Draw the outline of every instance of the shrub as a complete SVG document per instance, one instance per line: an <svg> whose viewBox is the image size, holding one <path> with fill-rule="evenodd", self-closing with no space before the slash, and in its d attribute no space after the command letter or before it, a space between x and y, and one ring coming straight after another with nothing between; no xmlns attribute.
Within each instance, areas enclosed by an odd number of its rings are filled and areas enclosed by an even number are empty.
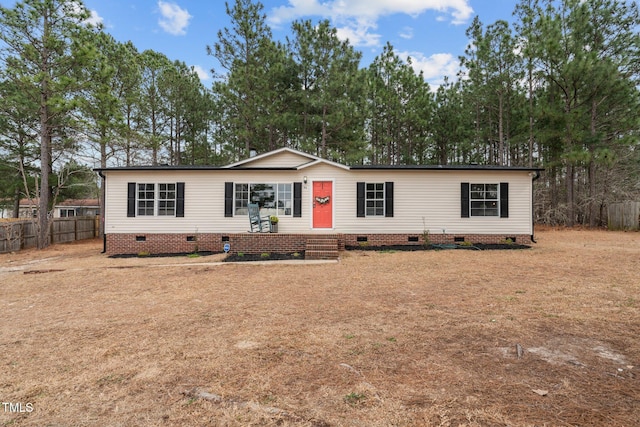
<svg viewBox="0 0 640 427"><path fill-rule="evenodd" d="M426 225L426 221L425 217L422 217L423 227L422 238L423 236L423 245L426 247L430 245L430 234L429 230Z"/></svg>
<svg viewBox="0 0 640 427"><path fill-rule="evenodd" d="M355 405L359 403L367 398L365 394L357 393L353 392L348 394L344 397L344 401L349 404L351 405Z"/></svg>
<svg viewBox="0 0 640 427"><path fill-rule="evenodd" d="M423 244L425 247L430 245L431 244L430 239L430 233L428 229L424 229L423 233L422 234L423 240Z"/></svg>

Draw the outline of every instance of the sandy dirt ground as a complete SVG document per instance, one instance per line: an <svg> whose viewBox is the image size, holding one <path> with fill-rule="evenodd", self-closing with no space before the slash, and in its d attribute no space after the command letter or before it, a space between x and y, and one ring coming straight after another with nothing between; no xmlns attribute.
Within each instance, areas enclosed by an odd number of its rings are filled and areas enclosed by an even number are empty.
<svg viewBox="0 0 640 427"><path fill-rule="evenodd" d="M640 233L548 229L539 231L532 249L505 251L345 252L338 263L285 265L217 264L223 256L113 259L101 254L101 241L89 241L0 255L0 426L9 426L487 426L636 426L640 419Z"/></svg>

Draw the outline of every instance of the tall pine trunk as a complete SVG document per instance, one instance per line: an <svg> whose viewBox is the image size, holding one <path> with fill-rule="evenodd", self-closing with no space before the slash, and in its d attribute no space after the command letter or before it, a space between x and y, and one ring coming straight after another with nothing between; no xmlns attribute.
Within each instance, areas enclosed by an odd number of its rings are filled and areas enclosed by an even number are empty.
<svg viewBox="0 0 640 427"><path fill-rule="evenodd" d="M41 171L40 184L40 190L38 206L38 248L41 249L49 246L49 212L50 190L49 176L51 172L51 132L49 124L49 118L46 91L47 84L46 80L42 83L43 91L41 96L40 119L40 139L41 143L40 152Z"/></svg>
<svg viewBox="0 0 640 427"><path fill-rule="evenodd" d="M40 191L38 203L38 225L37 229L38 235L37 243L39 249L46 248L49 244L49 218L48 214L50 197L50 191L49 176L51 172L51 130L49 106L48 107L50 90L49 83L49 53L45 51L41 61L42 80L40 86L41 90L40 95L39 117L40 133L40 166L41 170L40 185ZM48 11L43 14L43 30L42 39L47 41L50 36L50 29Z"/></svg>
<svg viewBox="0 0 640 427"><path fill-rule="evenodd" d="M567 217L567 226L572 228L575 224L575 197L574 193L575 181L575 168L573 164L570 160L568 164L567 164L565 181L566 185Z"/></svg>
<svg viewBox="0 0 640 427"><path fill-rule="evenodd" d="M327 124L326 120L327 112L327 108L326 103L324 106L323 104L322 115L322 124L321 145L320 147L321 157L326 159L327 157Z"/></svg>
<svg viewBox="0 0 640 427"><path fill-rule="evenodd" d="M589 157L588 171L589 187L589 226L594 228L597 224L598 206L596 201L597 197L597 184L596 177L597 173L596 168L595 149L594 145L596 140L596 135L597 103L594 98L591 105L590 128L591 142L589 145L590 156Z"/></svg>
<svg viewBox="0 0 640 427"><path fill-rule="evenodd" d="M504 120L503 116L504 112L504 95L501 89L499 92L498 102L499 106L498 123L498 153L497 160L499 166L504 164L505 151L504 144Z"/></svg>

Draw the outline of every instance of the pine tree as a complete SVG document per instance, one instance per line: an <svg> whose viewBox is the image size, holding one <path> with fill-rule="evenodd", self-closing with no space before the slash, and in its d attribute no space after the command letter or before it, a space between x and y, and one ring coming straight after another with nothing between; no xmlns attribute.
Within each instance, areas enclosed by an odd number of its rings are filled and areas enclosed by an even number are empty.
<svg viewBox="0 0 640 427"><path fill-rule="evenodd" d="M274 65L270 56L272 44L270 28L266 25L266 16L263 12L264 7L260 2L255 3L250 0L236 0L232 8L225 1L226 13L230 17L232 27L220 30L217 35L218 40L212 46L207 46L207 52L215 57L227 73L223 81L216 82L214 89L224 110L225 130L237 157L247 157L251 148L261 151L267 149L264 141L267 140L263 126L268 120L268 114L264 112L265 100L262 95L271 92L265 64Z"/></svg>
<svg viewBox="0 0 640 427"><path fill-rule="evenodd" d="M0 63L4 69L4 77L13 81L33 102L37 103L39 120L38 131L40 142L40 180L38 230L38 247L42 248L49 245L49 226L52 189L49 179L52 172L53 142L54 138L63 138L67 132L69 114L77 105L74 96L88 83L81 78L80 70L94 57L94 49L90 43L85 43L88 29L84 21L90 16L82 3L76 0L25 0L18 3L11 9L0 7Z"/></svg>
<svg viewBox="0 0 640 427"><path fill-rule="evenodd" d="M365 106L363 97L364 93L363 75L358 69L361 54L353 49L347 41L342 41L338 38L336 29L331 27L329 21L325 20L314 26L310 21L293 22L294 41L290 43L293 54L299 66L302 89L301 95L303 148L314 150L318 156L327 157L331 150L337 157L344 156L346 146L360 146L363 139L364 110Z"/></svg>

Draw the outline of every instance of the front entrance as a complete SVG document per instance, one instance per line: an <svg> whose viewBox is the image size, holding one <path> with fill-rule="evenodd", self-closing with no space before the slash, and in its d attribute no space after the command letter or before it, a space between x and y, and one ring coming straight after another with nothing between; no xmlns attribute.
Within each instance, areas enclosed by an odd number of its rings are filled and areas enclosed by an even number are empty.
<svg viewBox="0 0 640 427"><path fill-rule="evenodd" d="M333 202L332 181L313 181L312 208L312 222L313 228L333 228Z"/></svg>

